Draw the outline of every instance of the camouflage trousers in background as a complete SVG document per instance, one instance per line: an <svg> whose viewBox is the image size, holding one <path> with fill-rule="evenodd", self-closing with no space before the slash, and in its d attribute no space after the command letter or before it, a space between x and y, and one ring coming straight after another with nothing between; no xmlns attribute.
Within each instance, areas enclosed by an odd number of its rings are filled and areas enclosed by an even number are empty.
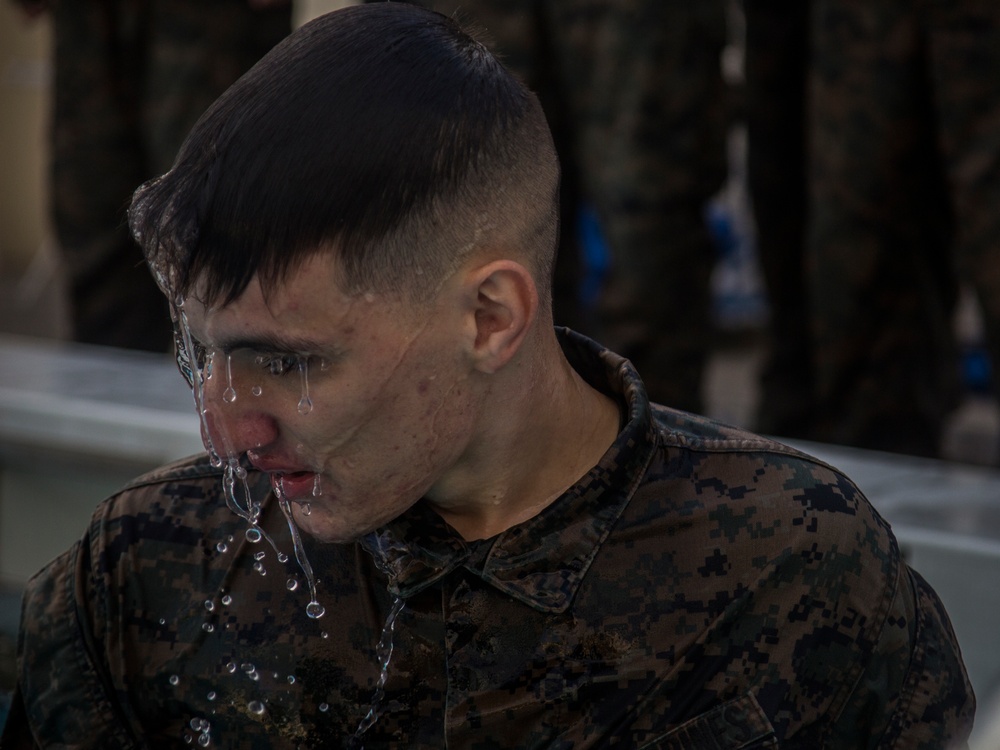
<svg viewBox="0 0 1000 750"><path fill-rule="evenodd" d="M796 141L759 118L757 136L751 143L754 200L762 230L760 249L775 305L775 334L792 331L774 350L786 359L781 368L776 357L765 381L760 429L820 440L922 455L937 455L944 421L959 397L958 364L951 323L960 279L973 285L983 306L991 354L1000 363L1000 213L1000 83L1000 6L981 0L812 0L808 15L800 15L800 29L785 32L806 39L807 73L799 97L805 117L802 153L806 201L789 201L789 217L777 218L776 193L766 193L767 176L767 156L795 147ZM766 61L781 52L764 32L778 28L777 14L792 3L748 1L748 100L795 86L776 83L780 68Z"/></svg>
<svg viewBox="0 0 1000 750"><path fill-rule="evenodd" d="M172 342L167 307L128 232L125 213L132 193L141 182L169 170L178 148L198 117L230 84L291 30L290 7L252 11L245 0L65 0L54 4L55 72L52 126L51 200L55 228L68 278L72 334L77 341L166 352Z"/></svg>
<svg viewBox="0 0 1000 750"><path fill-rule="evenodd" d="M635 363L653 400L679 408L701 411L701 380L712 337L709 281L716 255L704 219L705 204L722 185L726 171L725 132L729 113L719 58L727 37L723 0L692 3L675 0L428 0L418 3L459 19L491 45L502 61L538 94L552 130L563 168L562 198L564 219L554 290L556 321L591 335ZM580 239L576 219L582 205L594 209L610 253L610 270L592 308L580 301Z"/></svg>

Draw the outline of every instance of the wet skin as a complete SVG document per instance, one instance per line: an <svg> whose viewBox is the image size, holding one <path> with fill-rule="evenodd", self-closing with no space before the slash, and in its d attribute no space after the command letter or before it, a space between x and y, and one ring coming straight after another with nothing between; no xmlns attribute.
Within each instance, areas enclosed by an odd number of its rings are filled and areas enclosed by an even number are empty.
<svg viewBox="0 0 1000 750"><path fill-rule="evenodd" d="M475 426L487 379L477 370L469 347L476 334L459 273L445 281L436 298L424 306L386 295L347 295L341 289L332 255L313 255L266 300L256 279L239 298L225 307L208 308L194 294L183 303L192 336L212 353L213 364L204 392L205 423L211 443L223 458L247 453L256 467L282 479L285 494L293 502L295 523L322 542L350 541L396 517L423 496L448 504L452 477L469 474L468 462L481 453L475 446ZM303 380L297 362L306 364L311 411L302 415ZM321 496L313 497L317 474Z"/></svg>

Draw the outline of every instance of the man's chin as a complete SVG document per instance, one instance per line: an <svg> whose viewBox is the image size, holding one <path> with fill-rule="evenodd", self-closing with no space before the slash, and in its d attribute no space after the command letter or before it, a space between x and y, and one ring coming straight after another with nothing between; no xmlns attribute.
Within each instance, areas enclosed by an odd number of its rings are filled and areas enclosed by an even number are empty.
<svg viewBox="0 0 1000 750"><path fill-rule="evenodd" d="M349 528L319 512L313 507L307 514L301 505L293 504L292 509L293 519L296 525L301 531L320 543L331 544L350 544L356 542L369 531Z"/></svg>

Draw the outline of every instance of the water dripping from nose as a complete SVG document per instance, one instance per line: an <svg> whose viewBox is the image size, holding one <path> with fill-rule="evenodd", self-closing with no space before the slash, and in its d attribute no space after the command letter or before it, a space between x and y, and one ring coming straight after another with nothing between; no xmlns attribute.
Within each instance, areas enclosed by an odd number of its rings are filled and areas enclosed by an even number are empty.
<svg viewBox="0 0 1000 750"><path fill-rule="evenodd" d="M272 484L280 507L286 519L293 545L294 553L308 585L310 600L306 608L307 615L313 619L320 619L325 613L325 608L318 602L315 576L311 565L307 557L298 528L293 519L290 502L284 494L282 483L280 479Z"/></svg>
<svg viewBox="0 0 1000 750"><path fill-rule="evenodd" d="M225 460L215 444L209 429L205 395L206 381L212 377L214 351L202 361L190 354L196 351L188 320L183 307L183 298L178 298L171 307L178 332L178 364L188 368L196 410L200 420L202 434L211 465L223 469L223 493L229 509L247 522L246 539L251 545L265 539L274 550L280 563L284 564L290 558L279 550L275 542L260 525L261 506L251 491L248 481L248 472L232 449L225 433L215 436L225 443ZM279 481L275 488L280 507L288 522L296 558L307 582L310 598L305 611L310 618L317 619L325 615L325 608L318 601L315 575L306 555L300 536L292 518L288 501L281 490ZM309 392L308 358L301 358L299 364L301 393L297 407L300 414L306 415L312 411L313 406ZM226 386L221 399L228 404L234 402L238 396L233 381L231 355L227 354L225 366ZM266 574L262 559L263 553L258 552L254 557L254 568L262 575ZM248 707L252 713L260 714L264 713L264 704L254 700ZM221 554L229 550L227 542L218 542L217 549ZM313 491L317 497L322 493L318 474ZM199 739L201 745L210 738L206 727ZM262 392L260 385L255 385L250 392L255 396L260 396ZM233 600L226 594L221 602L227 606ZM179 676L171 675L170 682L174 685L178 684ZM307 515L312 511L308 504L304 504L303 513ZM256 671L251 664L250 679L256 679ZM211 613L215 605L206 605L207 613ZM207 632L215 628L209 623L205 623Z"/></svg>
<svg viewBox="0 0 1000 750"><path fill-rule="evenodd" d="M223 478L224 494L229 508L248 523L249 527L245 532L246 540L253 545L265 539L280 559L282 554L273 538L259 525L261 510L259 502L254 498L247 481L248 473L235 456L230 456ZM253 569L260 574L265 575L266 571L261 560L262 553L256 553ZM239 486L244 501L242 505L237 493L237 486Z"/></svg>

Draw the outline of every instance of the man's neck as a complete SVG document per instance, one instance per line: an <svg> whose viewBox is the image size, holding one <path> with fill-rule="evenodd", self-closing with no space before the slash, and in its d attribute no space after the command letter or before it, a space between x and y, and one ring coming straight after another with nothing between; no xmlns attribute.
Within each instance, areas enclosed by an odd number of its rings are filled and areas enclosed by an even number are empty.
<svg viewBox="0 0 1000 750"><path fill-rule="evenodd" d="M571 368L554 339L534 366L524 362L499 392L504 398L493 396L483 414L484 429L460 469L428 497L435 510L467 540L489 538L540 513L597 464L619 433L620 409L613 400L591 387Z"/></svg>

